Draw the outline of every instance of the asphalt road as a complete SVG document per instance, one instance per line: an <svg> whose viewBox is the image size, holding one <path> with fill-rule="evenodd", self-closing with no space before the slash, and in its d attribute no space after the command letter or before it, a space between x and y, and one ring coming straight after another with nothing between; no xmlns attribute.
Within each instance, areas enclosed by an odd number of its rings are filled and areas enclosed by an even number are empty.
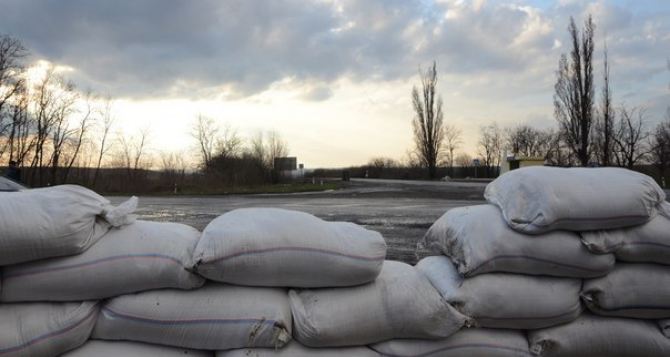
<svg viewBox="0 0 670 357"><path fill-rule="evenodd" d="M486 182L447 182L359 179L352 181L348 187L340 190L312 193L259 195L201 196L160 196L140 197L138 213L140 219L158 221L169 221L187 224L201 230L215 217L233 209L248 207L275 207L308 212L328 221L349 221L379 232L385 237L388 245L387 259L400 260L413 264L428 252L415 252L416 245L430 225L449 208L483 203L483 192ZM118 203L125 199L124 197L110 197L111 202Z"/></svg>

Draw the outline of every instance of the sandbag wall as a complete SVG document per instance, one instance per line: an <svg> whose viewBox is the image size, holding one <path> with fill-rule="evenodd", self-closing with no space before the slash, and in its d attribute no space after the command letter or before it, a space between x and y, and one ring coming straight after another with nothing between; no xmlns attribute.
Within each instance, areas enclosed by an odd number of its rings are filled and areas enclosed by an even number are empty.
<svg viewBox="0 0 670 357"><path fill-rule="evenodd" d="M527 337L529 354L547 356L670 356L670 340L664 337L670 312L670 210L663 190L649 177L628 170L609 168L600 169L533 167L508 172L487 186L485 194L488 204L451 209L432 225L421 243L441 255L422 259L417 266L456 310L473 319L472 333L478 329ZM408 356L412 353L397 353L407 346L396 343L395 349L386 349L391 354ZM509 353L499 355L519 355L508 349ZM503 336L496 341L507 341Z"/></svg>
<svg viewBox="0 0 670 357"><path fill-rule="evenodd" d="M661 333L670 330L668 269L662 264L670 264L670 220L664 193L649 177L624 170L529 168L506 173L486 188L487 204L449 210L428 230L423 243L441 255L422 259L416 267L385 259L386 247L382 235L347 222L326 222L306 213L268 208L238 209L216 218L201 232L182 224L135 221L132 212L138 202L134 198L116 208L91 191L73 185L15 193L0 193L0 356L178 356L453 356L670 355L670 340Z"/></svg>

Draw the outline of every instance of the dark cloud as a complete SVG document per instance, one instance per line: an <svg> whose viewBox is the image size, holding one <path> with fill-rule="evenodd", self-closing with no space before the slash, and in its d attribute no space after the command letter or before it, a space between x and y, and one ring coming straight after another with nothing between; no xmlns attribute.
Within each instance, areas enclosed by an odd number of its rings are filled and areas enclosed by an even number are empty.
<svg viewBox="0 0 670 357"><path fill-rule="evenodd" d="M76 68L73 79L82 86L117 96L148 97L174 96L199 97L214 94L225 88L240 97L266 90L270 84L285 78L308 84L307 100L326 100L333 94L327 84L343 76L355 81L404 79L415 75L418 67L436 59L441 73L472 79L485 77L507 81L517 79L516 87L523 88L525 82L532 89L552 79L559 53L567 50L557 43L567 43L567 22L571 14L580 20L588 12L593 13L601 31L607 34L611 58L627 66L620 76L625 81L657 75L659 66L649 62L663 63L670 40L669 11L662 1L645 0L641 8L630 8L632 3L596 1L565 1L547 5L545 1L490 2L480 7L477 1L435 0L410 1L402 0L263 1L173 0L127 0L105 1L75 0L1 0L0 32L9 33L23 40L37 58L44 58ZM656 6L657 11L648 11L649 6Z"/></svg>

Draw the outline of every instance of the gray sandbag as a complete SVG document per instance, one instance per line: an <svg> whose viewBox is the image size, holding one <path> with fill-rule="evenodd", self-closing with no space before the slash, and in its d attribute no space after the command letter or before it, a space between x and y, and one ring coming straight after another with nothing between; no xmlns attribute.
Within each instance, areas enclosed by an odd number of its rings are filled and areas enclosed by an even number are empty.
<svg viewBox="0 0 670 357"><path fill-rule="evenodd" d="M192 266L192 254L200 236L196 229L184 224L137 221L136 223L117 229L113 229L89 249L80 255L48 259L5 267L2 276L4 287L0 293L1 301L77 301L107 298L134 292L163 288L173 288L190 289L204 285L204 279L186 270Z"/></svg>
<svg viewBox="0 0 670 357"><path fill-rule="evenodd" d="M531 353L545 357L635 357L642 356L649 357L670 355L670 340L665 337L654 322L645 320L595 316L591 314L583 314L580 318L570 323L545 329L529 331L528 336Z"/></svg>
<svg viewBox="0 0 670 357"><path fill-rule="evenodd" d="M296 341L292 341L284 347L280 349L264 349L260 348L248 349L239 349L224 351L220 351L216 352L216 357L313 357L340 357L344 356L359 357L379 357L380 355L366 346L352 347L318 348L311 348L303 346Z"/></svg>
<svg viewBox="0 0 670 357"><path fill-rule="evenodd" d="M289 294L294 323L294 338L304 345L312 347L326 347L363 345L396 338L420 338L431 339L448 337L467 323L467 318L452 308L440 295L425 277L413 267L404 263L386 260L380 275L374 282L356 287L295 290L291 290Z"/></svg>
<svg viewBox="0 0 670 357"><path fill-rule="evenodd" d="M659 207L659 214L648 222L641 225L621 229L581 232L583 243L594 253L614 253L617 259L621 261L654 263L670 265L670 203L664 201Z"/></svg>
<svg viewBox="0 0 670 357"><path fill-rule="evenodd" d="M579 296L581 281L577 279L548 277L500 273L483 274L464 279L458 272L449 258L442 256L433 256L422 259L415 268L423 273L450 304L461 313L472 318L477 326L493 328L526 329L534 329L552 326L572 321L578 317L582 310Z"/></svg>
<svg viewBox="0 0 670 357"><path fill-rule="evenodd" d="M496 205L501 209L506 222L515 230L531 234L537 234L559 229L577 231L611 229L643 224L656 215L656 206L665 200L666 194L651 177L637 172L620 168L572 168L542 167L536 166L510 171L500 176L486 187L484 196L488 202Z"/></svg>
<svg viewBox="0 0 670 357"><path fill-rule="evenodd" d="M214 353L210 351L205 351L186 349L157 345L126 341L112 341L90 340L78 348L61 355L61 357L185 357L213 357Z"/></svg>
<svg viewBox="0 0 670 357"><path fill-rule="evenodd" d="M205 229L195 252L198 273L211 280L241 285L295 287L331 287L360 285L374 280L380 272L386 253L386 244L381 234L347 222L327 222L307 213L273 208L248 208L231 211L213 220Z"/></svg>
<svg viewBox="0 0 670 357"><path fill-rule="evenodd" d="M0 304L0 356L7 357L22 357L29 356L34 357L55 356L84 344L89 337L98 313L98 305L94 302L79 302L75 303L42 303Z"/></svg>
<svg viewBox="0 0 670 357"><path fill-rule="evenodd" d="M588 308L593 312L600 315L647 319L670 318L670 267L656 264L639 264L617 263L615 269L606 276L597 279L585 280L581 295Z"/></svg>
<svg viewBox="0 0 670 357"><path fill-rule="evenodd" d="M83 252L105 234L111 226L117 227L132 223L135 217L131 214L136 208L138 198L134 197L117 207L113 207L108 200L92 191L80 186L72 185L64 185L16 192L0 192L0 265L7 265L52 257L71 255Z"/></svg>
<svg viewBox="0 0 670 357"><path fill-rule="evenodd" d="M92 335L94 339L115 340L127 340L196 349L219 350L254 347L280 348L290 340L292 323L286 290L277 288L261 288L243 287L212 283L195 290L185 290L165 289L120 296L106 302L103 306Z"/></svg>
<svg viewBox="0 0 670 357"><path fill-rule="evenodd" d="M603 276L613 268L615 260L613 254L594 255L583 246L577 234L566 231L549 232L540 236L534 236L520 233L510 228L504 220L499 209L492 205L475 205L450 209L433 224L424 236L422 244L433 251L449 256L457 265L460 273L469 276L492 272L500 272L582 278Z"/></svg>
<svg viewBox="0 0 670 357"><path fill-rule="evenodd" d="M531 357L527 340L524 332L516 330L473 328L465 328L444 339L436 340L400 339L387 341L369 346L383 356L404 357L470 357L475 356L498 357Z"/></svg>

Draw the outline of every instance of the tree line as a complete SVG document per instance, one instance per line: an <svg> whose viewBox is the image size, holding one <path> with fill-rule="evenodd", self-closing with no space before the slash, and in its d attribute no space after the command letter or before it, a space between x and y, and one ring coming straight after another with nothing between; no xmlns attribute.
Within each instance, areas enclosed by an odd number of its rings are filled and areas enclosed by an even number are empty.
<svg viewBox="0 0 670 357"><path fill-rule="evenodd" d="M652 166L659 181L664 181L670 162L670 106L663 121L653 128L648 127L649 120L646 108L613 103L607 44L603 49L603 76L600 97L596 96L596 83L594 76L595 25L590 14L580 30L571 16L568 28L571 51L560 56L554 89L554 116L558 124L556 129L541 130L525 124L502 129L495 123L480 127L476 163L481 164L488 178L496 176L504 154L545 159L546 164L560 166L617 166L632 169L642 165ZM420 88L413 87L411 98L415 115L412 121L415 146L409 157L407 166L419 165L426 170L427 177L436 179L437 167L444 166L452 173L454 165L465 167L473 165L473 158L464 153L454 154L462 143L460 130L444 122L441 98L437 94L437 70L435 61L426 72L420 71Z"/></svg>

